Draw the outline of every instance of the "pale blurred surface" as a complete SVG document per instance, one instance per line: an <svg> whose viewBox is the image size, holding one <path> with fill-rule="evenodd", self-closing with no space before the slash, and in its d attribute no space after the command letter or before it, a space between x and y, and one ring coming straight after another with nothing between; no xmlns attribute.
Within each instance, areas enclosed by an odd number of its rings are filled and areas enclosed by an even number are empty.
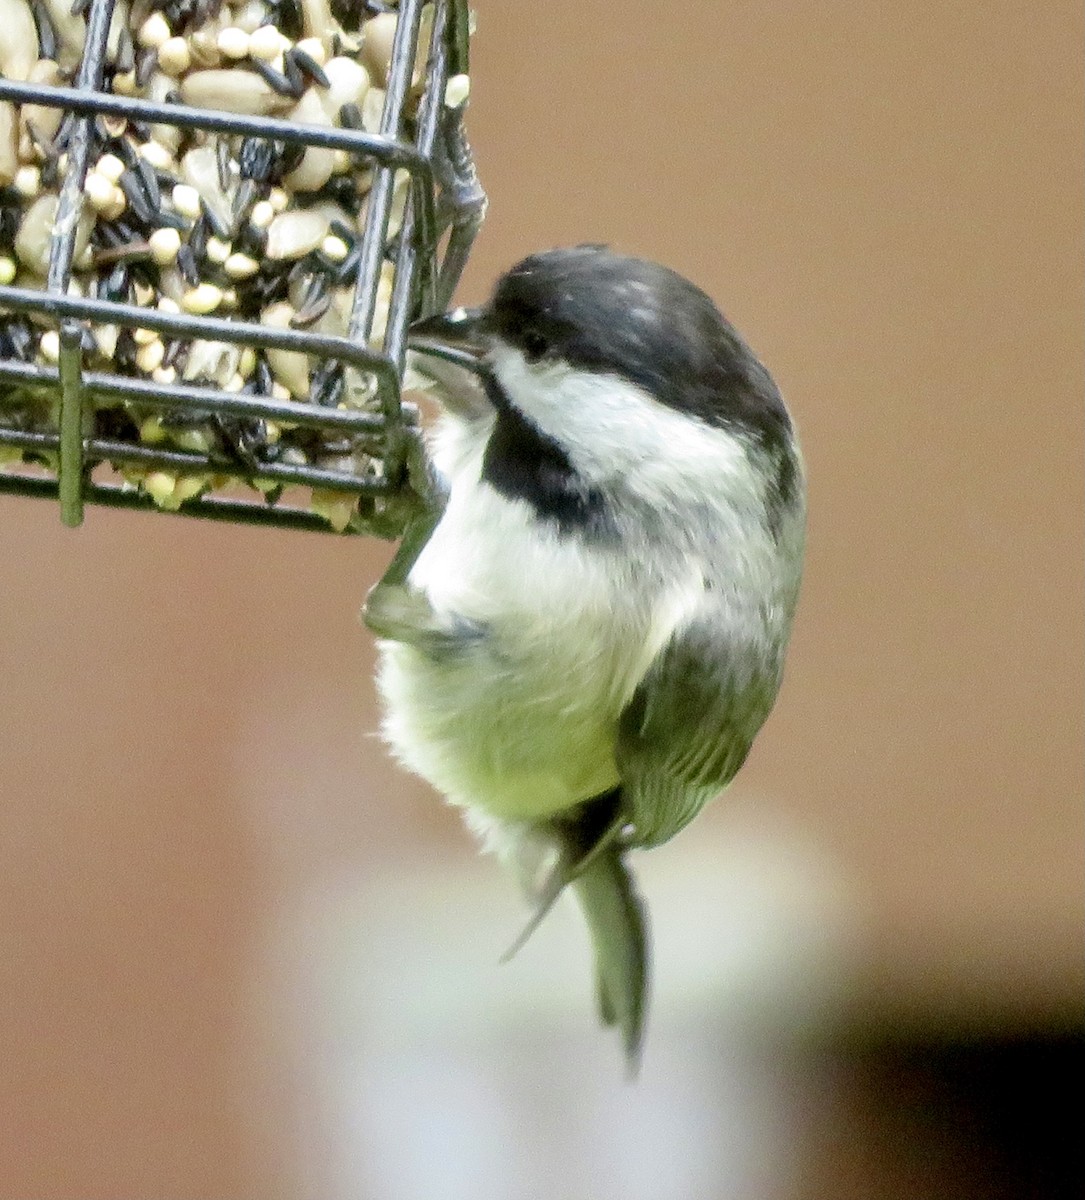
<svg viewBox="0 0 1085 1200"><path fill-rule="evenodd" d="M492 208L460 298L477 302L500 269L539 246L598 239L670 263L710 291L769 363L801 422L812 488L809 569L781 705L726 801L642 866L659 946L657 1008L640 1083L625 1085L614 1040L595 1030L586 947L574 913L561 911L511 966L496 964L523 917L514 891L425 787L396 771L375 739L371 644L355 614L389 547L92 510L73 534L48 504L0 498L0 920L0 1197L569 1197L750 1200L1011 1196L960 1164L988 1144L965 1122L952 1172L931 1154L892 1174L878 1158L891 1137L876 1100L900 1075L850 1071L832 1047L904 1030L996 1038L1062 1028L1080 1014L1083 587L1081 544L1082 18L1077 5L702 5L480 4L470 128Z"/></svg>

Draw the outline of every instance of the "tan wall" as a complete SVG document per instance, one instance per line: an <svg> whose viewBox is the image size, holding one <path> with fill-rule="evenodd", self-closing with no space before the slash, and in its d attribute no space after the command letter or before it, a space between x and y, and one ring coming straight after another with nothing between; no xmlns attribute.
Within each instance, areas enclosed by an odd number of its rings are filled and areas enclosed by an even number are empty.
<svg viewBox="0 0 1085 1200"><path fill-rule="evenodd" d="M1034 1020L1072 1002L1079 980L1082 695L1081 16L1077 5L574 3L482 3L470 124L492 210L461 295L477 301L500 268L538 246L596 239L670 263L710 291L771 365L802 426L811 483L810 553L805 592L783 700L728 803L796 830L845 876L862 927L858 993L883 1011L992 1023ZM388 547L91 510L80 533L65 532L48 504L0 498L0 665L5 710L0 726L0 1196L303 1195L288 1179L320 1144L321 1113L302 1084L311 1069L275 1022L262 1026L260 997L284 990L268 928L322 880L364 878L420 856L474 870L459 824L423 787L395 772L374 740L369 643L354 614ZM727 833L724 804L682 841Z"/></svg>

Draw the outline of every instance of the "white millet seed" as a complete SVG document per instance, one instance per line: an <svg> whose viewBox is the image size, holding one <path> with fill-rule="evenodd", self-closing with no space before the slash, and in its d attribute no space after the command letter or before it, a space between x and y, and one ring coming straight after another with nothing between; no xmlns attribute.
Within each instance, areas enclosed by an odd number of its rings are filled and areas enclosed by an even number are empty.
<svg viewBox="0 0 1085 1200"><path fill-rule="evenodd" d="M151 372L152 379L157 383L167 386L173 384L176 380L177 374L176 370L173 366L165 367L160 366Z"/></svg>
<svg viewBox="0 0 1085 1200"><path fill-rule="evenodd" d="M122 214L127 207L127 199L123 190L118 185L112 185L112 201L110 205L102 211L102 215L107 220L114 220Z"/></svg>
<svg viewBox="0 0 1085 1200"><path fill-rule="evenodd" d="M137 346L145 346L156 340L159 336L155 330L139 327L132 330L132 337Z"/></svg>
<svg viewBox="0 0 1085 1200"><path fill-rule="evenodd" d="M59 362L60 349L59 334L56 330L45 330L41 336L39 349L42 358L51 363Z"/></svg>
<svg viewBox="0 0 1085 1200"><path fill-rule="evenodd" d="M309 56L321 66L326 64L328 57L322 38L317 37L306 37L296 43L296 48Z"/></svg>
<svg viewBox="0 0 1085 1200"><path fill-rule="evenodd" d="M331 490L314 488L312 492L311 505L312 511L326 520L335 532L343 533L348 525L353 514L355 502L353 498Z"/></svg>
<svg viewBox="0 0 1085 1200"><path fill-rule="evenodd" d="M156 11L146 18L137 33L136 40L139 45L146 48L159 48L173 35L168 23L163 15Z"/></svg>
<svg viewBox="0 0 1085 1200"><path fill-rule="evenodd" d="M288 207L290 198L288 192L284 189L280 187L272 187L269 192L268 201L276 213L283 212Z"/></svg>
<svg viewBox="0 0 1085 1200"><path fill-rule="evenodd" d="M287 401L293 398L291 393L287 387L275 380L272 385L271 394L272 398L282 401Z"/></svg>
<svg viewBox="0 0 1085 1200"><path fill-rule="evenodd" d="M211 441L207 432L197 428L181 429L173 434L173 441L179 448L196 453L208 453L211 448Z"/></svg>
<svg viewBox="0 0 1085 1200"><path fill-rule="evenodd" d="M12 258L4 256L0 258L0 285L7 286L14 280L16 273L16 264Z"/></svg>
<svg viewBox="0 0 1085 1200"><path fill-rule="evenodd" d="M178 251L181 245L181 239L179 231L172 227L167 226L156 229L150 236L148 240L152 258L157 265L164 266L176 260Z"/></svg>
<svg viewBox="0 0 1085 1200"><path fill-rule="evenodd" d="M196 315L203 315L214 311L222 301L223 293L221 289L211 283L203 282L183 293L181 301L181 307L185 312Z"/></svg>
<svg viewBox="0 0 1085 1200"><path fill-rule="evenodd" d="M164 343L156 336L153 340L140 348L135 355L135 362L137 367L146 374L151 373L162 365L165 351Z"/></svg>
<svg viewBox="0 0 1085 1200"><path fill-rule="evenodd" d="M202 211L199 193L196 188L186 184L178 184L173 187L171 196L174 207L179 215L194 220L200 216Z"/></svg>
<svg viewBox="0 0 1085 1200"><path fill-rule="evenodd" d="M341 238L330 233L321 243L321 249L324 255L335 262L341 262L347 257L349 250L347 243Z"/></svg>
<svg viewBox="0 0 1085 1200"><path fill-rule="evenodd" d="M166 440L167 434L162 425L160 416L155 415L145 419L139 426L139 441L150 445L158 444ZM172 368L159 368L157 371L168 370Z"/></svg>
<svg viewBox="0 0 1085 1200"><path fill-rule="evenodd" d="M115 185L108 179L96 171L92 171L87 174L84 184L84 191L92 207L98 212L102 212L112 205Z"/></svg>
<svg viewBox="0 0 1085 1200"><path fill-rule="evenodd" d="M31 199L37 196L41 189L41 182L40 169L33 165L26 165L16 170L13 181L13 186L18 193L26 198Z"/></svg>
<svg viewBox="0 0 1085 1200"><path fill-rule="evenodd" d="M142 482L143 490L153 497L156 503L161 504L172 498L177 477L171 473L162 471L147 473Z"/></svg>
<svg viewBox="0 0 1085 1200"><path fill-rule="evenodd" d="M112 89L114 93L127 96L132 96L136 94L137 88L136 79L134 71L118 72L113 76L112 85Z"/></svg>
<svg viewBox="0 0 1085 1200"><path fill-rule="evenodd" d="M258 273L260 266L258 261L242 253L231 253L223 264L226 275L231 279L240 280L249 278Z"/></svg>
<svg viewBox="0 0 1085 1200"><path fill-rule="evenodd" d="M239 60L245 58L250 52L250 35L243 30L235 26L228 26L220 31L217 38L216 45L223 56L232 60Z"/></svg>
<svg viewBox="0 0 1085 1200"><path fill-rule="evenodd" d="M158 49L158 61L160 69L165 73L173 77L178 77L188 70L191 64L191 54L186 38L175 36L166 40Z"/></svg>
<svg viewBox="0 0 1085 1200"><path fill-rule="evenodd" d="M127 203L123 192L103 177L94 172L90 172L85 182L85 191L92 208L106 220L117 219L125 209Z"/></svg>
<svg viewBox="0 0 1085 1200"><path fill-rule="evenodd" d="M445 89L444 102L446 107L454 109L462 106L469 99L470 89L470 77L466 74L458 74L449 78Z"/></svg>
<svg viewBox="0 0 1085 1200"><path fill-rule="evenodd" d="M108 324L95 327L94 334L99 354L106 359L114 358L119 329L116 325Z"/></svg>
<svg viewBox="0 0 1085 1200"><path fill-rule="evenodd" d="M239 358L237 371L244 379L248 379L254 372L256 364L256 352L252 347L247 346L242 348Z"/></svg>
<svg viewBox="0 0 1085 1200"><path fill-rule="evenodd" d="M269 62L273 60L282 53L285 39L276 26L272 25L262 25L250 34L248 52L253 56Z"/></svg>
<svg viewBox="0 0 1085 1200"><path fill-rule="evenodd" d="M223 391L231 393L241 392L245 385L245 381L240 373L235 373L223 386Z"/></svg>
<svg viewBox="0 0 1085 1200"><path fill-rule="evenodd" d="M178 303L170 297L166 296L158 298L156 307L160 311L168 313L176 314L181 311Z"/></svg>
<svg viewBox="0 0 1085 1200"><path fill-rule="evenodd" d="M186 475L178 478L174 489L173 500L179 504L198 495L207 485L209 481L209 477L205 475Z"/></svg>
<svg viewBox="0 0 1085 1200"><path fill-rule="evenodd" d="M175 165L173 157L167 148L160 143L151 140L138 145L138 154L153 167L162 170L169 170Z"/></svg>
<svg viewBox="0 0 1085 1200"><path fill-rule="evenodd" d="M207 239L206 246L206 253L209 260L216 265L221 265L225 263L231 254L232 248L230 243L213 236Z"/></svg>
<svg viewBox="0 0 1085 1200"><path fill-rule="evenodd" d="M261 200L253 205L250 215L250 223L257 228L265 229L269 226L276 215L276 211L268 200Z"/></svg>
<svg viewBox="0 0 1085 1200"><path fill-rule="evenodd" d="M117 184L125 170L125 164L118 156L111 154L104 154L98 160L94 167L95 172L108 180L113 184Z"/></svg>

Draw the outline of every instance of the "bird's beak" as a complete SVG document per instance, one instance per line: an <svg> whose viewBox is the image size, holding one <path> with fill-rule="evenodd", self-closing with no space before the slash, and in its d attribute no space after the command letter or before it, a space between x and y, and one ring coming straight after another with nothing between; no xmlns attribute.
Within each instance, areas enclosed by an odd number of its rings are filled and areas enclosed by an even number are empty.
<svg viewBox="0 0 1085 1200"><path fill-rule="evenodd" d="M447 313L430 316L412 325L408 331L408 348L417 354L451 363L476 375L484 373L483 361L486 349L486 341L483 328L484 314L482 309L459 308Z"/></svg>

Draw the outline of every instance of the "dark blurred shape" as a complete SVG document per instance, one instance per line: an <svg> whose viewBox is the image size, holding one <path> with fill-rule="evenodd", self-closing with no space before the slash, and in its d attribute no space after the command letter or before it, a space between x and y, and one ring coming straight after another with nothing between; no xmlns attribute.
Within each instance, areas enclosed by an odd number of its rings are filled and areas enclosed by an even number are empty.
<svg viewBox="0 0 1085 1200"><path fill-rule="evenodd" d="M955 1038L946 1033L892 1034L834 1056L837 1108L811 1165L810 1186L801 1188L802 1200L832 1196L833 1200L1078 1200L1085 1192L1085 1142L1081 1130L1081 1082L1085 1074L1085 1024L1073 1027Z"/></svg>

